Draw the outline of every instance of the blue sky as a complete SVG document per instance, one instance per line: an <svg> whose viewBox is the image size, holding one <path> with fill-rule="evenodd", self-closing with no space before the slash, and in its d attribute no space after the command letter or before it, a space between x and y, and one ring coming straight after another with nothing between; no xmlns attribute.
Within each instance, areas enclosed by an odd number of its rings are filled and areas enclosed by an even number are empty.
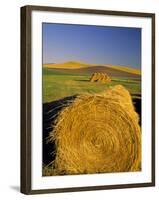
<svg viewBox="0 0 159 200"><path fill-rule="evenodd" d="M81 61L89 63L100 64L106 64L121 65L130 66L136 68L141 68L141 29L139 28L116 27L100 26L81 25L59 24L47 23L43 23L43 63L60 63L70 61Z"/></svg>

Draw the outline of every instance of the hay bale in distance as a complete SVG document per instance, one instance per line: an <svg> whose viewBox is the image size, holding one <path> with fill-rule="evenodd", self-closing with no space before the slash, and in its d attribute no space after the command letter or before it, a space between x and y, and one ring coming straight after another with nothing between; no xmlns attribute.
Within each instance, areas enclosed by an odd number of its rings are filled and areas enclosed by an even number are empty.
<svg viewBox="0 0 159 200"><path fill-rule="evenodd" d="M105 73L100 73L96 72L98 73L93 73L90 79L90 82L96 82L107 83L111 82L111 80L109 76Z"/></svg>
<svg viewBox="0 0 159 200"><path fill-rule="evenodd" d="M139 118L136 112L135 112L129 92L122 86L118 85L99 94L91 95L93 94L86 94L78 96L73 103L61 111L58 117L54 128L50 135L50 139L55 142L57 150L56 151L56 157L53 162L55 174L72 174L118 172L139 171L141 167L141 138L140 127L138 123Z"/></svg>

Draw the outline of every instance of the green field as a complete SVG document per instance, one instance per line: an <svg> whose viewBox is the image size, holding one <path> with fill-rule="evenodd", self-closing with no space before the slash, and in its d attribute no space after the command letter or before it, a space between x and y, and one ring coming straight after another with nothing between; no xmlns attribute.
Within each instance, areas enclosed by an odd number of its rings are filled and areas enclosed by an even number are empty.
<svg viewBox="0 0 159 200"><path fill-rule="evenodd" d="M67 74L61 71L49 69L44 68L46 69L43 69L43 103L47 102L51 102L65 97L83 93L95 93L100 92L104 90L109 87L120 84L124 86L129 90L132 95L141 93L141 83L140 79L134 78L118 78L112 77L112 79L111 83L107 83L89 82L90 76L90 75Z"/></svg>

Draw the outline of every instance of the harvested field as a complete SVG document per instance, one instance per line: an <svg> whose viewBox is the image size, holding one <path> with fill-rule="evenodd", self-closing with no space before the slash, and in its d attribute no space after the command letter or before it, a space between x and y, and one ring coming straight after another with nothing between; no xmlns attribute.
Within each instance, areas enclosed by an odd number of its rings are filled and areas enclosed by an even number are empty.
<svg viewBox="0 0 159 200"><path fill-rule="evenodd" d="M125 77L121 78L113 77L108 74L109 77L111 77L111 82L107 83L107 84L99 82L93 83L95 82L90 82L90 77L92 73L88 75L82 74L84 75L74 74L68 74L61 72L47 69L43 69L43 103L47 103L64 98L69 96L73 96L77 94L90 93L97 93L101 92L107 88L117 85L122 85L127 89L128 89L131 94L141 94L141 80L137 78L127 78Z"/></svg>

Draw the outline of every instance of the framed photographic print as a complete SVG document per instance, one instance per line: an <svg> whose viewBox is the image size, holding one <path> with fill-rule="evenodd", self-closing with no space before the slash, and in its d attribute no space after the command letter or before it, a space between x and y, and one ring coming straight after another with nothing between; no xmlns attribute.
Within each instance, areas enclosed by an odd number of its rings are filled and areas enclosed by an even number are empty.
<svg viewBox="0 0 159 200"><path fill-rule="evenodd" d="M34 6L26 6L21 8L21 192L27 194L82 191L137 187L155 186L155 15L151 13L143 13L112 11L81 9Z"/></svg>

